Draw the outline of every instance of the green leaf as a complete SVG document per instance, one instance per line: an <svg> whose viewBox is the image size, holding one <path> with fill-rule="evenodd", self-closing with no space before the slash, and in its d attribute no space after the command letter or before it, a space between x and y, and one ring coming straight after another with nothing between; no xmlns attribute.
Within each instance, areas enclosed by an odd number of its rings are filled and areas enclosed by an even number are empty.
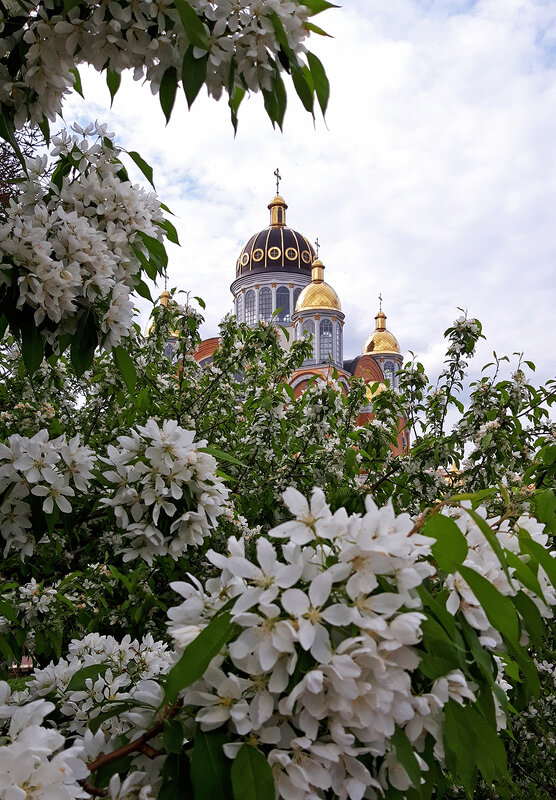
<svg viewBox="0 0 556 800"><path fill-rule="evenodd" d="M118 580L124 585L130 595L133 593L133 586L130 580L124 575L113 565L109 565L108 569L111 575Z"/></svg>
<svg viewBox="0 0 556 800"><path fill-rule="evenodd" d="M323 116L325 115L328 104L330 92L330 86L329 81L321 61L312 52L307 52L307 60L311 73L317 97Z"/></svg>
<svg viewBox="0 0 556 800"><path fill-rule="evenodd" d="M169 122L174 104L177 90L177 70L172 66L167 68L162 77L159 89L159 100L166 119L166 123Z"/></svg>
<svg viewBox="0 0 556 800"><path fill-rule="evenodd" d="M117 72L107 67L106 74L106 82L110 93L111 101L111 106L112 106L114 98L120 86L121 82L121 75Z"/></svg>
<svg viewBox="0 0 556 800"><path fill-rule="evenodd" d="M202 448L199 448L200 452L205 452L211 455L218 460L223 460L244 468L248 468L248 465L242 462L233 456L217 448L211 447L206 447Z"/></svg>
<svg viewBox="0 0 556 800"><path fill-rule="evenodd" d="M473 569L461 565L459 571L477 598L494 628L504 635L508 641L518 647L519 633L519 623L516 611L510 599L500 593L493 584Z"/></svg>
<svg viewBox="0 0 556 800"><path fill-rule="evenodd" d="M261 91L263 95L265 108L269 117L273 124L278 124L279 129L282 129L287 103L287 94L284 83L277 66L274 63L274 75L272 81L272 89L268 90L261 87Z"/></svg>
<svg viewBox="0 0 556 800"><path fill-rule="evenodd" d="M77 68L71 68L68 70L74 77L73 88L80 96L84 98L81 80L79 72Z"/></svg>
<svg viewBox="0 0 556 800"><path fill-rule="evenodd" d="M0 614L13 624L18 624L17 616L13 607L12 604L5 599L0 596Z"/></svg>
<svg viewBox="0 0 556 800"><path fill-rule="evenodd" d="M548 524L554 515L556 507L556 497L553 491L549 489L546 489L535 496L535 501L537 517L539 521Z"/></svg>
<svg viewBox="0 0 556 800"><path fill-rule="evenodd" d="M189 109L197 97L206 80L209 54L208 53L199 58L195 58L192 45L185 52L182 64L182 83Z"/></svg>
<svg viewBox="0 0 556 800"><path fill-rule="evenodd" d="M297 66L298 62L297 57L290 47L286 33L281 20L277 13L274 11L267 15L272 24L274 29L276 38L289 62L292 67Z"/></svg>
<svg viewBox="0 0 556 800"><path fill-rule="evenodd" d="M183 725L178 720L168 718L164 720L163 737L163 741L165 749L169 753L179 754L182 752L185 735Z"/></svg>
<svg viewBox="0 0 556 800"><path fill-rule="evenodd" d="M303 0L302 4L310 10L311 15L315 15L324 11L331 8L337 8L341 7L332 3L327 0Z"/></svg>
<svg viewBox="0 0 556 800"><path fill-rule="evenodd" d="M13 651L5 636L0 633L0 654L2 654L9 668L13 663L18 663L21 659L16 656Z"/></svg>
<svg viewBox="0 0 556 800"><path fill-rule="evenodd" d="M165 231L168 240L175 244L180 245L179 240L176 228L169 220L165 219L154 224L156 224Z"/></svg>
<svg viewBox="0 0 556 800"><path fill-rule="evenodd" d="M276 792L271 767L262 752L245 743L240 749L233 763L231 771L232 787L234 800L275 800Z"/></svg>
<svg viewBox="0 0 556 800"><path fill-rule="evenodd" d="M240 105L245 96L246 91L240 87L236 87L234 91L230 96L228 104L231 110L231 120L234 128L234 132L237 133L238 121L238 117L237 113Z"/></svg>
<svg viewBox="0 0 556 800"><path fill-rule="evenodd" d="M190 781L189 766L190 762L188 756L184 753L180 754L170 753L165 760L161 773L162 784L157 793L157 800L185 800L189 798L193 798L193 789ZM213 800L218 800L218 798L213 798Z"/></svg>
<svg viewBox="0 0 556 800"><path fill-rule="evenodd" d="M168 257L164 245L156 238L149 235L142 231L138 231L137 234L145 245L151 257L157 265L162 273L168 264Z"/></svg>
<svg viewBox="0 0 556 800"><path fill-rule="evenodd" d="M308 112L313 113L314 100L312 87L310 86L302 69L292 67L292 78L296 92L304 107Z"/></svg>
<svg viewBox="0 0 556 800"><path fill-rule="evenodd" d="M124 381L129 392L132 393L135 389L137 378L137 372L133 360L126 349L120 345L112 349L113 358L118 370Z"/></svg>
<svg viewBox="0 0 556 800"><path fill-rule="evenodd" d="M334 38L329 34L321 28L313 23L307 21L304 26L305 29L314 33L318 35L324 36L330 38Z"/></svg>
<svg viewBox="0 0 556 800"><path fill-rule="evenodd" d="M72 365L78 377L81 377L84 373L92 364L95 349L98 343L97 330L94 315L91 309L87 309L80 314L77 320L77 327L71 343L70 357Z"/></svg>
<svg viewBox="0 0 556 800"><path fill-rule="evenodd" d="M395 748L397 758L407 773L414 787L419 788L421 777L421 770L413 749L404 731L397 725L395 732L391 739L392 744Z"/></svg>
<svg viewBox="0 0 556 800"><path fill-rule="evenodd" d="M173 703L180 691L202 677L210 662L220 651L224 645L238 633L239 626L231 623L231 616L229 611L216 616L185 649L180 659L168 673L165 684L165 699Z"/></svg>
<svg viewBox="0 0 556 800"><path fill-rule="evenodd" d="M22 324L21 335L21 347L23 359L26 368L32 376L40 366L43 360L45 343L46 341L35 324L32 315L25 320L25 324Z"/></svg>
<svg viewBox="0 0 556 800"><path fill-rule="evenodd" d="M492 658L489 654L483 647L480 642L476 632L462 615L460 622L464 636L468 644L477 665L489 683L494 685L496 677L496 672L493 668Z"/></svg>
<svg viewBox="0 0 556 800"><path fill-rule="evenodd" d="M210 51L210 43L204 25L192 7L184 0L175 0L175 5L180 17L182 25L191 45L198 48L206 51Z"/></svg>
<svg viewBox="0 0 556 800"><path fill-rule="evenodd" d="M126 700L114 704L110 709L89 720L88 726L94 735L104 722L125 711L136 707L136 701L132 700ZM99 665L91 665L95 667Z"/></svg>
<svg viewBox="0 0 556 800"><path fill-rule="evenodd" d="M462 721L462 710L460 706L451 699L444 708L445 712L445 736L444 740L447 766L454 777L461 782L470 797L476 783L475 773L476 765L474 747L474 740L469 740L469 733L465 724L465 717Z"/></svg>
<svg viewBox="0 0 556 800"><path fill-rule="evenodd" d="M541 598L543 597L543 593L535 571L531 567L531 562L525 563L519 556L514 553L507 551L506 556L509 565L514 570L513 574L514 578Z"/></svg>
<svg viewBox="0 0 556 800"><path fill-rule="evenodd" d="M139 279L135 279L134 286L136 292L141 296L148 300L152 303L154 302L152 297L148 286L143 280Z"/></svg>
<svg viewBox="0 0 556 800"><path fill-rule="evenodd" d="M544 570L552 584L556 589L556 561L545 547L532 539L528 531L524 529L519 529L519 539L521 550L533 557Z"/></svg>
<svg viewBox="0 0 556 800"><path fill-rule="evenodd" d="M195 733L193 752L191 758L191 779L193 786L195 800L232 800L232 790L230 773L232 762L224 754L223 745L229 741L229 737L225 733L218 731L203 732L199 727Z"/></svg>
<svg viewBox="0 0 556 800"><path fill-rule="evenodd" d="M86 688L86 680L91 679L94 683L98 677L104 674L109 669L109 664L93 664L84 667L74 673L66 688L66 692L81 691Z"/></svg>
<svg viewBox="0 0 556 800"><path fill-rule="evenodd" d="M138 152L134 151L128 151L128 154L141 171L142 173L147 179L154 189L155 187L153 180L153 170L151 166L142 158Z"/></svg>
<svg viewBox="0 0 556 800"><path fill-rule="evenodd" d="M496 534L488 524L485 519L478 514L475 510L468 508L463 508L473 519L480 529L498 558L508 580L511 586L512 583L503 549L499 542Z"/></svg>
<svg viewBox="0 0 556 800"><path fill-rule="evenodd" d="M47 145L50 143L50 129L49 122L46 116L44 114L42 118L38 125L38 126L44 138Z"/></svg>
<svg viewBox="0 0 556 800"><path fill-rule="evenodd" d="M433 538L437 541L432 547L432 553L440 569L449 573L456 572L467 556L468 552L467 540L453 519L437 512L429 518L422 529L422 534Z"/></svg>
<svg viewBox="0 0 556 800"><path fill-rule="evenodd" d="M15 128L11 114L7 107L3 104L0 104L0 137L9 143L13 149L17 157L24 169L26 169L25 160L21 151L15 135Z"/></svg>
<svg viewBox="0 0 556 800"><path fill-rule="evenodd" d="M511 597L512 602L521 616L524 626L529 634L534 645L539 649L542 647L542 643L545 632L545 624L538 608L531 598L521 590L517 594Z"/></svg>

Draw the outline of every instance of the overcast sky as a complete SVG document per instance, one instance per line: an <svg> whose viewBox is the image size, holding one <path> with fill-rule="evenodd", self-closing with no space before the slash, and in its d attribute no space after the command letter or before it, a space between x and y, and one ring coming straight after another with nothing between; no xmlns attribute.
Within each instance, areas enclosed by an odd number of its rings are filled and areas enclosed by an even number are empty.
<svg viewBox="0 0 556 800"><path fill-rule="evenodd" d="M199 97L190 113L179 95L169 126L148 88L125 80L111 110L104 80L91 73L83 76L86 102L74 97L66 106L65 121L108 120L124 147L137 150L154 166L156 187L162 200L174 211L182 247L171 248L170 283L206 299L204 336L215 335L219 319L231 308L230 284L234 278L236 258L248 237L268 224L267 206L275 190L273 171L278 166L283 177L280 191L289 205L287 223L311 239L319 238L326 280L337 290L346 316L344 350L346 357L356 356L373 325L381 292L389 329L397 336L403 352L414 351L434 376L442 366L443 332L463 307L483 322L487 343L480 352L485 362L494 348L499 354L522 350L537 364L539 380L554 377L556 281L556 0L346 0L343 8L327 11L315 20L335 38L315 37L309 44L325 64L332 86L326 123L318 118L315 126L291 91L283 134L273 130L257 94L241 106L238 134L234 137L226 103Z"/></svg>

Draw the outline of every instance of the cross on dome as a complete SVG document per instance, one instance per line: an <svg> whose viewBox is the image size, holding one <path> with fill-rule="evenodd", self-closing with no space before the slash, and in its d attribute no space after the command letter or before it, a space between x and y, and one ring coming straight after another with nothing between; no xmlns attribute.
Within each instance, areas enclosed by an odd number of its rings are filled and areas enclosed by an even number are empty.
<svg viewBox="0 0 556 800"><path fill-rule="evenodd" d="M318 237L317 237L315 241L316 253L318 259L319 256L319 251L320 245Z"/></svg>
<svg viewBox="0 0 556 800"><path fill-rule="evenodd" d="M281 174L280 176L279 168L277 167L273 174L275 175L276 179L276 193L278 196L279 192L279 185L282 178Z"/></svg>

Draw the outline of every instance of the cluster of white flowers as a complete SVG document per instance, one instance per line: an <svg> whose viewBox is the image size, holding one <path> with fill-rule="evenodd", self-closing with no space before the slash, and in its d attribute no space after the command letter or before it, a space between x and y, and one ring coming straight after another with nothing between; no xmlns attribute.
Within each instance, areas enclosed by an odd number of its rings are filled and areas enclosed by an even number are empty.
<svg viewBox="0 0 556 800"><path fill-rule="evenodd" d="M140 556L150 564L155 556L170 555L177 560L191 545L200 545L214 526L216 520L226 509L228 490L216 474L217 464L214 458L202 450L206 445L205 441L194 441L195 432L183 429L173 420L165 421L161 428L153 418L147 424L131 431L129 436L118 437L118 446L110 445L102 461L108 466L103 475L112 492L101 500L103 504L113 508L117 525L123 532L127 545L121 548L125 560L132 560Z"/></svg>
<svg viewBox="0 0 556 800"><path fill-rule="evenodd" d="M85 129L75 126L76 136L63 131L52 139L54 146L53 155L71 159L75 169L64 177L60 190L52 183L46 192L39 181L46 158L38 158L29 163L29 174L20 186L22 192L10 200L4 224L0 225L0 282L17 286L17 308L27 305L34 310L34 320L37 325L48 319L50 327L75 332L75 315L83 308L93 307L100 330L100 343L106 350L118 344L130 331L134 310L130 295L141 266L133 247L146 251L139 233L162 240L162 229L156 223L163 220L160 204L155 195L116 176L122 165L112 162L117 151L105 143L111 136L103 125L91 124ZM87 136L96 134L97 140L91 143ZM50 333L53 344L57 335Z"/></svg>
<svg viewBox="0 0 556 800"><path fill-rule="evenodd" d="M55 798L59 800L71 800L89 797L78 782L90 774L83 758L83 748L79 743L67 748L64 736L57 730L43 725L44 717L56 709L54 704L41 698L19 706L18 697L12 696L9 684L0 681L0 800L23 800L27 798Z"/></svg>
<svg viewBox="0 0 556 800"><path fill-rule="evenodd" d="M61 113L63 96L71 89L73 77L71 73L81 63L91 64L99 71L106 69L116 73L132 69L136 80L147 79L153 92L157 92L165 72L171 67L181 74L184 55L190 44L176 7L171 0L161 0L157 4L144 0L125 5L88 0L74 3L66 14L60 13L60 7L50 0L35 3L24 0L17 5L19 14L26 17L24 24L4 35L0 45L0 102L15 109L16 122L20 125L28 118L38 124L44 115L51 120ZM189 5L197 14L207 42L208 58L206 82L209 93L218 99L233 73L235 85L256 91L261 87L269 89L274 68L271 61L280 49L272 19L276 14L293 52L303 52L302 41L310 34L305 25L310 13L308 8L291 0L191 0ZM15 80L3 61L16 49L23 53L22 68ZM195 47L193 57L200 60L206 53L203 48ZM0 12L0 32L7 18Z"/></svg>
<svg viewBox="0 0 556 800"><path fill-rule="evenodd" d="M111 704L130 699L156 676L167 673L174 657L165 644L148 635L140 641L133 640L127 635L120 643L114 637L92 633L79 640L71 640L67 658L34 671L32 680L28 684L23 699L51 698L55 701L66 721L58 725L66 733L84 735L90 721L109 709ZM137 720L125 716L111 717L102 723L101 728L105 735L118 735L130 729L135 729ZM95 676L84 678L78 687L70 682L81 669L95 666L102 667ZM156 708L161 702L161 689L157 687L157 702L153 704Z"/></svg>
<svg viewBox="0 0 556 800"><path fill-rule="evenodd" d="M436 738L438 757L442 757L443 707L451 698L461 703L474 700L473 688L458 669L436 680L427 694L416 695L410 679L420 660L414 646L421 641L422 606L416 589L435 569L427 562L432 541L416 532L408 515L395 516L391 505L379 509L368 497L365 515L348 515L344 508L332 514L321 491L316 489L309 504L294 488L284 492L284 500L297 519L270 530L269 538L289 540L282 547L282 558L269 540L261 537L257 543L257 564L245 557L245 541L230 537L228 556L209 551L208 557L222 572L204 588L197 582L173 584L185 601L171 610L169 630L180 648L192 640L221 606L232 598L231 618L243 630L212 663L202 679L185 692L184 705L197 708L196 719L205 731L227 725L236 740L224 748L233 757L244 738L270 746L269 761L272 765L279 794L285 800L315 800L331 789L339 798L378 797L388 782L402 790L411 786L408 776L393 754L391 740L397 726L402 727L418 751L428 731ZM382 774L373 777L357 756L385 756Z"/></svg>
<svg viewBox="0 0 556 800"><path fill-rule="evenodd" d="M537 606L542 616L548 619L553 617L550 606L556 606L556 592L543 568L539 568L537 578L545 600L520 583L508 581L516 571L511 565L506 574L497 555L480 529L471 516L461 509L456 509L450 513L465 536L469 547L468 555L462 565L471 568L490 582L502 594L508 596L516 594L519 589L530 596ZM445 584L450 593L447 603L447 610L454 615L460 610L471 626L480 633L480 640L483 646L493 649L502 646L500 634L493 628L481 604L459 571L447 576ZM523 515L515 522L515 527L511 528L507 519L497 526L497 520L489 520L489 524L494 524L496 528L496 537L502 548L526 561L529 557L521 553L518 534L519 529L525 529L535 542L546 548L548 536L544 531L544 525L527 515ZM486 520L487 515L484 508L480 508L476 511Z"/></svg>
<svg viewBox="0 0 556 800"><path fill-rule="evenodd" d="M72 509L70 498L75 497L75 489L82 492L87 490L92 475L93 453L91 449L80 444L79 435L67 441L65 435L50 440L48 431L42 429L31 438L17 434L10 435L6 444L0 443L0 494L3 498L0 508L0 530L5 542L4 555L11 549L19 551L22 559L33 554L35 543L33 533L31 504L34 497L42 498L42 510L49 515L56 508L63 513L70 513Z"/></svg>
<svg viewBox="0 0 556 800"><path fill-rule="evenodd" d="M148 636L139 641L126 637L119 643L112 637L92 633L70 643L68 657L35 671L25 690L11 694L7 684L0 682L0 800L22 800L27 797L42 800L68 800L91 796L78 782L89 777L88 765L102 753L110 753L117 744L117 737L144 732L152 722L162 702L162 688L154 679L169 670L173 659L165 644ZM135 771L122 781L116 774L111 780L107 791L111 800L127 800L132 797L153 800L152 787L159 781L163 758L149 759L139 755ZM127 702L132 711L103 720L94 735L88 726L98 715ZM56 729L39 725L44 717L57 708L61 714ZM95 672L95 676L78 679L82 670ZM68 748L68 740L74 744Z"/></svg>

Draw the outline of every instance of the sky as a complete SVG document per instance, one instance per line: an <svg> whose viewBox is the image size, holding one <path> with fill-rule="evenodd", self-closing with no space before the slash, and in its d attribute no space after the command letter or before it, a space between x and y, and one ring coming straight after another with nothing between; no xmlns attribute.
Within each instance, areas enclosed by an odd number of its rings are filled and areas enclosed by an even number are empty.
<svg viewBox="0 0 556 800"><path fill-rule="evenodd" d="M274 170L279 167L282 178L280 192L288 203L287 224L314 241L318 236L326 279L337 291L345 314L344 349L346 359L357 355L373 327L381 293L388 327L397 337L403 354L413 351L433 378L441 371L444 349L443 332L463 310L481 320L487 341L478 348L477 367L497 355L521 352L536 363L538 382L556 376L556 0L345 0L344 7L327 11L314 19L331 37L313 36L307 43L325 65L332 87L327 119L313 122L291 89L283 133L271 127L259 94L248 97L240 107L238 132L235 138L226 102L200 97L189 112L184 97L179 95L169 125L150 89L125 78L111 110L103 77L83 70L84 102L75 94L65 106L65 122L108 121L121 146L138 151L153 167L158 195L174 213L182 247L170 247L169 283L206 301L204 337L216 335L219 320L231 309L230 283L234 280L236 258L251 235L269 224L267 205L275 193ZM149 309L141 305L143 321Z"/></svg>

